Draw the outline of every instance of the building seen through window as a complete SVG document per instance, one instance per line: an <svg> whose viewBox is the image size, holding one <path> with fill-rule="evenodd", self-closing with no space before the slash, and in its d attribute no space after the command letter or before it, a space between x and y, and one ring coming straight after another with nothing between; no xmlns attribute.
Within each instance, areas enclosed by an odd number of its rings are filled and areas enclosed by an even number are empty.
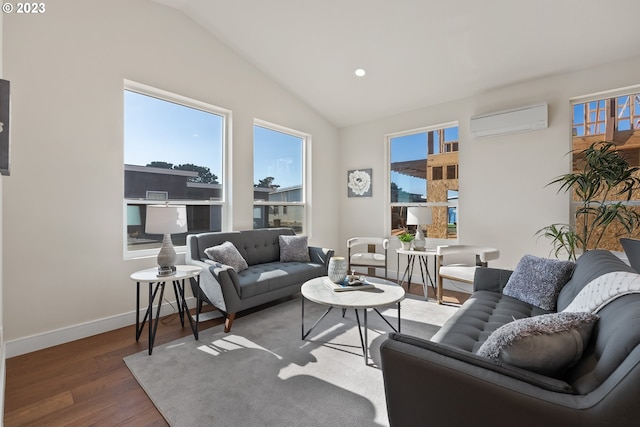
<svg viewBox="0 0 640 427"><path fill-rule="evenodd" d="M432 210L432 223L425 228L427 238L456 238L458 219L458 127L456 123L393 135L388 137L390 163L389 168L389 201L391 214L390 235L397 235L406 230L415 231L415 226L407 224L407 208L413 206L430 206Z"/></svg>
<svg viewBox="0 0 640 427"><path fill-rule="evenodd" d="M254 185L253 228L290 227L298 233L305 233L306 198L305 177L305 147L308 136L298 132L263 123L254 125Z"/></svg>
<svg viewBox="0 0 640 427"><path fill-rule="evenodd" d="M186 205L189 233L222 230L224 200L225 202L223 163L226 115L224 110L172 94L137 84L130 84L124 92L125 131L124 136L124 191L126 226L127 252L161 247L162 235L150 235L145 232L146 208L149 204L165 203ZM171 236L175 246L185 246L186 233Z"/></svg>
<svg viewBox="0 0 640 427"><path fill-rule="evenodd" d="M602 142L610 142L614 144L616 150L621 153L631 166L640 166L640 93L636 92L621 95L589 100L585 102L573 102L572 132L572 162L574 171L578 171L581 167L583 158L580 152L595 143ZM619 227L610 227L599 243L600 248L618 251L622 250L619 241L620 236L626 234ZM614 194L607 194L606 200L612 202L619 202L630 205L636 210L640 208L640 195L637 191L629 202ZM574 195L572 199L572 210L577 209L580 205ZM633 237L639 238L640 230ZM571 220L575 220L574 214Z"/></svg>

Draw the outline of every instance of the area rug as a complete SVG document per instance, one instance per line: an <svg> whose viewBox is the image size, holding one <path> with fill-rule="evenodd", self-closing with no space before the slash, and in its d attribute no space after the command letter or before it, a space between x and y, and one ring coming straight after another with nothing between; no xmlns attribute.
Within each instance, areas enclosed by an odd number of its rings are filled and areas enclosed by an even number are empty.
<svg viewBox="0 0 640 427"><path fill-rule="evenodd" d="M335 309L325 317L305 340L301 340L301 302L299 297L237 319L230 333L225 334L220 325L200 332L199 342L190 336L156 347L150 357L145 351L126 357L125 362L137 380L170 425L176 427L229 426L257 427L274 426L324 427L329 426L388 426L384 388L379 356L379 346L391 328L373 311L368 311L370 359L365 365L354 310L348 310L343 318L341 310ZM401 332L425 338L430 338L455 311L455 307L437 304L408 296L401 304ZM305 327L306 331L321 315L326 308L305 300ZM397 325L397 310L395 306L380 311L393 325Z"/></svg>

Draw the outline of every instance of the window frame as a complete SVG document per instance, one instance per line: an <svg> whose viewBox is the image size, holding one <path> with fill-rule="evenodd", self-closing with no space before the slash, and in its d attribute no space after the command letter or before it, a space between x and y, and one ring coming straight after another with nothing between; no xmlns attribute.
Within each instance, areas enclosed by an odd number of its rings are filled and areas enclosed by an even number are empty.
<svg viewBox="0 0 640 427"><path fill-rule="evenodd" d="M253 221L253 211L256 206L272 206L270 207L283 206L285 210L289 206L303 207L303 221L301 235L305 235L311 237L312 224L311 205L311 153L312 135L308 133L303 132L270 122L256 118L253 122L252 132L253 136L253 147L255 153L255 128L256 126L302 139L302 153L301 157L302 163L302 186L301 191L302 197L302 201L296 202L253 200L252 205L252 223ZM256 184L256 177L253 175L252 183Z"/></svg>
<svg viewBox="0 0 640 427"><path fill-rule="evenodd" d="M454 127L458 127L458 140L453 143L452 142L444 143L445 150L437 154L444 154L451 153L445 148L454 146L458 148L455 152L459 153L460 129L460 125L459 121L451 121L398 132L391 133L385 135L385 156L386 206L384 218L384 234L393 236L391 225L391 211L393 207L441 207L445 206L448 208L455 207L458 227L456 237L451 237L443 238L427 236L427 240L434 240L450 242L456 242L459 238L459 210L458 197L452 203L446 202L391 202L391 151L392 139L405 136L445 129ZM448 179L444 169L442 179ZM459 166L459 162L456 171L456 178L458 178ZM459 198L459 187L458 190L457 188Z"/></svg>
<svg viewBox="0 0 640 427"><path fill-rule="evenodd" d="M599 140L603 141L607 139L607 128L613 129L613 133L618 132L619 109L617 105L617 101L620 97L631 96L640 94L640 85L634 85L612 90L599 92L588 95L570 98L569 103L571 114L569 122L569 126L571 130L569 141L570 153L571 153L569 170L572 171L574 162L574 152L578 150L573 142L577 138ZM574 118L576 105L604 101L605 107L607 102L612 99L616 99L616 104L615 117L605 117L602 126L605 132L589 132L587 129L589 125L595 123L586 121L578 126L584 126L581 136L575 127ZM572 227L576 227L576 209L582 204L574 199L574 193L573 189L569 193L569 206L570 212L569 223ZM630 132L634 132L635 125L640 124L640 114L633 105L629 105L629 110ZM640 207L640 194L637 198L629 200L620 200L614 197L607 201L619 202L625 205L635 207ZM608 243L606 237L603 244L603 248L606 249ZM622 247L615 247L608 250L620 250ZM615 120L612 124L607 122L611 119ZM614 240L619 244L616 237ZM633 123L634 118L637 121Z"/></svg>
<svg viewBox="0 0 640 427"><path fill-rule="evenodd" d="M127 221L127 206L132 205L154 205L161 204L195 206L221 206L221 229L226 232L232 228L232 216L230 212L229 196L231 189L231 183L228 174L228 166L230 162L230 129L232 129L232 111L227 109L164 90L130 80L124 79L122 91L123 125L122 147L124 152L125 143L124 132L125 108L124 97L125 91L129 91L186 107L217 115L222 117L221 169L221 195L219 200L191 200L187 199L175 200L134 199L124 197L125 187L124 183L125 169L124 155L122 163L122 173L123 227L123 258L127 260L157 256L160 248L129 250L128 244ZM181 254L186 252L186 245L174 246L177 253Z"/></svg>

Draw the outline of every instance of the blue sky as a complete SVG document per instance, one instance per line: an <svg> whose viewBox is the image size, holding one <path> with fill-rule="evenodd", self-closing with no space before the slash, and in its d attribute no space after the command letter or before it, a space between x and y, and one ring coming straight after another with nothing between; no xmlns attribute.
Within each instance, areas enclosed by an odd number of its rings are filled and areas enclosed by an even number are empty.
<svg viewBox="0 0 640 427"><path fill-rule="evenodd" d="M584 136L584 117L586 106L589 105L590 115L587 120L593 123L596 119L596 110L599 103L600 105L600 115L599 120L605 121L605 105L606 99L596 101L592 101L587 103L574 104L573 109L573 125L576 130L576 136ZM628 103L618 120L618 130L622 131L632 129L632 124L629 119L630 109ZM617 104L621 106L630 101L628 95L617 97ZM631 100L635 105L635 112L640 111L640 101L636 95L629 95L633 98ZM590 134L605 133L604 124L603 122L598 129L591 129ZM619 115L620 111L616 113Z"/></svg>
<svg viewBox="0 0 640 427"><path fill-rule="evenodd" d="M159 102L154 98L125 90L125 148L124 163L144 166L153 161L165 161L175 165L189 163L207 167L221 179L222 173L221 145L223 120L221 116L168 102Z"/></svg>
<svg viewBox="0 0 640 427"><path fill-rule="evenodd" d="M128 164L144 166L154 161L164 161L175 165L189 163L207 167L222 181L222 163L221 152L223 117L218 115L158 99L130 91L125 91L125 145L124 162ZM272 183L285 187L302 184L302 149L301 138L261 127L255 125L254 129L256 142L254 150L254 183L271 175L277 179Z"/></svg>
<svg viewBox="0 0 640 427"><path fill-rule="evenodd" d="M254 185L260 180L270 176L276 178L273 182L274 185L279 185L283 188L302 184L302 167L303 163L302 138L254 125Z"/></svg>
<svg viewBox="0 0 640 427"><path fill-rule="evenodd" d="M391 163L398 162L422 159L427 159L427 132L420 132L414 134L406 135L392 138L390 151ZM410 193L423 195L426 199L426 179L422 179L408 176L395 172L391 172L391 180L398 185L401 189ZM454 141L458 140L458 126L445 129L445 141ZM438 153L439 145L435 143L435 152Z"/></svg>

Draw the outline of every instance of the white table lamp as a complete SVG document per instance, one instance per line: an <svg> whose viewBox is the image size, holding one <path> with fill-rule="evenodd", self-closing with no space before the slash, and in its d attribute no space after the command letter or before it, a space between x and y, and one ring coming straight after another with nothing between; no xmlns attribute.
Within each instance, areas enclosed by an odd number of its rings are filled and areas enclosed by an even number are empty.
<svg viewBox="0 0 640 427"><path fill-rule="evenodd" d="M149 234L162 234L164 235L161 247L157 257L158 269L158 276L164 276L174 274L177 260L177 256L171 240L171 234L184 233L188 231L187 222L186 206L182 205L147 205L145 233Z"/></svg>
<svg viewBox="0 0 640 427"><path fill-rule="evenodd" d="M425 237L422 228L423 225L430 225L432 222L432 211L430 207L409 207L407 211L407 225L416 225L416 234L413 242L415 249L423 249L426 245Z"/></svg>

